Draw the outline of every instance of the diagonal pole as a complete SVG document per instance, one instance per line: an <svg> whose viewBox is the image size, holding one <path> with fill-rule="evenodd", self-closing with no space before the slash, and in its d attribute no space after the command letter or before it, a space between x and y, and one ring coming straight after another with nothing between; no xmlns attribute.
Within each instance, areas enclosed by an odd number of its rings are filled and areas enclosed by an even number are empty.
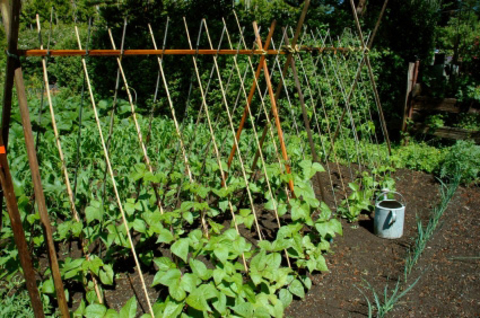
<svg viewBox="0 0 480 318"><path fill-rule="evenodd" d="M389 151L389 155L391 155L391 147L387 128L382 108L378 91L369 57L368 55L365 55L365 60L367 67L370 80L373 88L377 106L382 126L386 140L387 146ZM363 35L363 34L353 0L350 0L350 2L356 25L358 31L362 47L366 47L365 41Z"/></svg>
<svg viewBox="0 0 480 318"><path fill-rule="evenodd" d="M299 79L295 63L295 59L293 57L290 61L291 65L291 69L293 74L295 86L296 88L300 103L305 127L307 134L310 148L312 155L313 161L320 163L316 150L310 125L310 121L305 104L304 94L303 93ZM319 173L315 173L316 177L318 186L320 191L321 199L325 199L325 192L324 194L323 184ZM288 36L285 33L286 39L287 46L289 42Z"/></svg>
<svg viewBox="0 0 480 318"><path fill-rule="evenodd" d="M23 228L9 167L6 152L7 144L3 142L8 140L8 134L10 126L11 103L12 99L15 70L18 66L17 61L12 57L7 58L6 75L2 113L2 133L0 136L0 180L2 192L0 206L5 196L8 213L16 246L18 250L20 263L22 267L27 289L35 317L40 318L45 317L42 304L36 283L36 279L31 254L28 248ZM11 9L7 1L4 0L0 3L2 16L6 33L8 38L8 50L16 50L18 38L18 23L11 23L14 16L18 19L20 8L20 1L13 1ZM2 214L0 210L0 228L1 226Z"/></svg>
<svg viewBox="0 0 480 318"><path fill-rule="evenodd" d="M306 0L301 15L299 19L294 37L290 46L295 47L301 32L303 25L308 9L311 0ZM292 59L293 55L290 51L287 56L286 62L282 70L281 75L285 78ZM270 98L275 104L278 100L282 90L283 86L283 81L280 81L277 87L275 92L275 96ZM265 126L260 142L260 147L262 147L268 130L268 126ZM259 151L257 150L257 151L253 160L252 168L256 167L259 155ZM293 185L293 181L290 181L289 186L292 191ZM287 160L288 163L288 157ZM289 171L286 172L289 173Z"/></svg>
<svg viewBox="0 0 480 318"><path fill-rule="evenodd" d="M256 90L258 80L264 64L265 60L265 55L262 55L258 66L256 71L254 75L254 80L248 95L248 97L244 111L238 128L236 134L236 139L238 143L247 117L250 110L250 106ZM271 25L266 41L263 47L264 52L269 48L274 31L276 25L276 21L274 20ZM234 144L230 153L230 154L227 162L229 169L231 165L236 151L236 144Z"/></svg>
<svg viewBox="0 0 480 318"><path fill-rule="evenodd" d="M116 59L119 71L123 80L125 89L128 97L129 103L131 108L132 118L134 122L136 130L139 143L142 150L145 163L150 172L153 173L153 168L149 157L147 151L146 146L143 140L143 136L138 122L134 103L132 95L130 91L130 87L123 69L121 58L117 57ZM158 185L152 182L151 184L155 194L156 198L156 204L162 214L163 214L163 209L162 204L158 190ZM115 43L110 29L108 29L109 35L113 49L116 49ZM190 170L188 168L189 176L191 176Z"/></svg>
<svg viewBox="0 0 480 318"><path fill-rule="evenodd" d="M213 56L213 60L222 96L222 100L225 107L226 112L229 124L233 137L234 142L237 147L237 156L240 164L241 170L245 184L247 193L254 218L255 223L259 239L261 241L263 240L263 236L261 230L258 220L258 218L250 188L240 148L239 147L238 142L235 137L235 130L233 125L231 113L229 107L227 100L226 94L221 76L220 68L219 68L217 60L217 56ZM203 19L208 40L211 49L213 47L206 23L205 19ZM184 17L185 27L187 28L186 20Z"/></svg>
<svg viewBox="0 0 480 318"><path fill-rule="evenodd" d="M258 147L260 146L256 127L254 117L249 106L250 104L248 100L250 98L247 95L244 82L241 75L240 69L237 62L237 56L234 56L234 62L242 90L247 103L246 109L247 109L254 136L255 141ZM260 156L264 174L270 198L272 200L274 213L277 223L279 230L281 227L281 225L279 217L276 198L273 193L267 168L262 151L260 150ZM230 47L233 48L228 31L226 28L226 23L224 19L222 19L225 27L228 40ZM285 256L289 267L291 268L291 265L287 250L284 249ZM259 34L258 33L258 26L254 22L255 33ZM271 29L274 29L275 20L272 24Z"/></svg>
<svg viewBox="0 0 480 318"><path fill-rule="evenodd" d="M114 173L106 144L96 106L96 102L88 73L87 65L84 57L82 57L82 65L88 89L98 131L107 167L111 180L115 196L122 219L123 226L124 226L134 261L139 275L142 287L147 303L150 314L154 317L154 313L141 268L140 264L129 228L126 216L117 187ZM81 42L77 31L77 40L79 48L81 49Z"/></svg>
<svg viewBox="0 0 480 318"><path fill-rule="evenodd" d="M194 67L196 77L201 95L201 100L204 107L205 112L214 150L219 168L223 186L228 191L228 186L226 182L225 174L216 140L215 133L212 124L212 122L206 100L205 90L204 90L199 70L196 56L192 56L192 60ZM236 231L239 236L241 235L238 226L233 206L230 199L227 198L229 208ZM185 17L184 21L187 38L190 48L192 47L190 36ZM244 253L242 253L242 258L245 272L248 272L248 267ZM258 232L260 239L261 237L260 232Z"/></svg>
<svg viewBox="0 0 480 318"><path fill-rule="evenodd" d="M349 102L359 80L360 74L367 57L367 53L371 48L377 31L389 0L385 0L385 1L378 18L373 32L370 38L367 46L363 46L364 50L364 55L360 64L357 70L357 74L349 92L349 94L347 98L347 102ZM345 108L340 118L336 130L334 134L330 151L332 150L335 141L338 136L344 117L346 113L346 109ZM388 141L388 146L390 145L389 140L387 135L386 138ZM391 156L391 151L389 146L389 151Z"/></svg>
<svg viewBox="0 0 480 318"><path fill-rule="evenodd" d="M49 85L49 79L48 75L46 57L42 57L43 78L49 107L56 145L58 150L61 166L62 173L63 173L67 190L71 211L74 219L78 222L80 221L75 205L74 196L71 185L66 165L59 134L55 117L55 113L54 109L50 90ZM37 28L39 36L40 44L40 48L43 49L43 42L41 36L41 27L39 15L36 15Z"/></svg>
<svg viewBox="0 0 480 318"><path fill-rule="evenodd" d="M176 134L179 141L186 169L189 177L189 181L192 183L194 182L193 175L191 171L188 156L185 149L184 138L179 125L175 111L169 88L166 78L163 66L163 56L157 56L157 60L161 77L165 90L168 102L169 107L171 112L175 127ZM205 215L205 212L202 208L201 215L201 220L204 233L207 238L209 237L208 228ZM153 32L150 23L148 26L154 48L157 49L157 46Z"/></svg>

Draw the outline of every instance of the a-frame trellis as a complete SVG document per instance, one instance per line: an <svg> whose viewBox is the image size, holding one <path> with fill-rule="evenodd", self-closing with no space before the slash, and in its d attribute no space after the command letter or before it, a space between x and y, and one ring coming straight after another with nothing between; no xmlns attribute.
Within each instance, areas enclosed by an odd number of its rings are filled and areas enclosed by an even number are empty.
<svg viewBox="0 0 480 318"><path fill-rule="evenodd" d="M368 55L373 39L386 6L386 1L375 29L366 45L355 10L353 10L360 42L360 46L336 47L328 34L322 35L316 30L309 30L303 25L309 4L307 0L294 32L288 29L282 31L281 44L276 47L273 38L276 26L273 22L263 44L258 27L254 24L255 46L248 48L242 28L238 22L239 44L235 47L225 21L218 47L214 47L206 21L202 19L200 33L204 30L209 48L203 49L198 48L199 36L196 49L192 44L186 19L184 23L189 49L165 49L165 40L162 48L158 49L152 27L149 26L153 49L137 50L124 50L125 30L119 50L110 31L111 50L97 50L84 48L77 30L78 50L45 50L41 42L39 50L17 50L19 22L20 1L13 1L10 9L6 1L1 2L3 19L8 37L8 55L2 117L2 135L0 141L0 178L21 263L35 315L39 317L44 315L36 284L31 257L27 247L13 187L6 154L12 97L12 88L15 83L25 137L25 141L33 180L36 201L42 224L59 307L63 317L69 315L42 186L19 56L41 56L44 80L52 122L73 218L81 222L75 206L75 201L56 126L54 108L49 90L49 83L46 56L81 56L83 70L106 162L106 172L109 176L138 273L141 280L149 313L154 314L124 209L124 204L119 193L109 147L111 128L108 137L104 137L85 57L108 56L115 58L118 66L116 94L118 89L118 83L122 82L128 98L135 129L146 167L152 174L155 170L147 149L147 144L138 122L134 99L121 60L126 56L157 55L159 74L156 91L160 85L164 90L178 144L177 149L181 156L185 173L190 183L196 184L198 176L192 170L189 159L191 151L185 141L182 123L177 119L165 72L164 57L171 55L190 55L194 68L194 76L200 94L201 106L198 116L197 123L203 118L209 130L211 139L208 143L208 149L213 146L214 157L218 165L222 187L228 191L228 175L237 173L246 185L245 190L254 218L257 238L260 242L264 235L258 220L254 198L249 185L252 179L248 171L256 172L258 159L266 182L266 191L271 199L276 222L280 226L276 195L272 190L263 148L265 140L269 137L273 145L274 160L285 174L290 174L291 169L284 130L278 104L283 91L286 95L298 136L303 128L306 133L308 146L314 162L322 162L317 153L316 142L321 141L325 161L332 155L338 167L334 146L335 139L342 133L342 122L347 115L351 124L353 138L358 141L354 115L350 102L355 96L355 90L361 78L362 66L366 63L384 135L388 145L388 135ZM311 73L314 83L309 82L308 71L302 58L303 53L309 54L314 65L322 65L330 94L335 84L341 90L345 107L339 117L335 134L329 122L329 116L322 100L322 90L317 80L324 76L315 73L315 67ZM208 91L212 77L217 79L226 118L226 126L232 139L232 147L225 167L221 157L225 142L220 143L216 136L219 118L213 118L209 109ZM237 104L232 108L226 92L229 81L223 80L218 58L225 55L233 58L232 72L238 79L240 89L237 96L243 96L244 108L238 108L242 117L237 127L234 121ZM244 124L248 120L251 126L255 151L251 168L247 167L240 143ZM347 90L346 79L339 74L341 63L349 64L348 58L337 57L354 52L360 53L362 58L353 61L358 65L353 84ZM297 123L285 79L291 75L293 87L298 96L303 122ZM198 60L202 55L214 60L210 78L206 87L200 75ZM257 92L260 103L258 113L264 116L266 124L261 135L256 127L256 115L252 111L252 101ZM156 183L151 182L159 212L163 214L166 208ZM316 181L323 199L325 188L331 188L336 206L335 192L331 178L329 186L322 185L325 181L316 173ZM284 192L287 199L295 197L295 185L291 177L285 184ZM228 199L228 208L237 233L241 236L236 221L235 207ZM209 236L207 216L201 212L201 225L205 238ZM241 55L247 58L247 66L243 76L237 60ZM248 69L254 76L249 92L244 81ZM99 303L103 301L93 274L92 275ZM277 67L278 86L273 88L273 72ZM323 143L322 134L330 141L332 149L326 149ZM366 122L373 117L370 111L363 114ZM229 44L227 50L221 46L224 36ZM279 56L286 56L284 66L280 66ZM267 61L269 57L275 58L270 70ZM235 155L237 159L236 171L231 170ZM266 91L260 90L262 73ZM248 264L243 254L244 270L248 272ZM322 130L321 117L326 121L326 130ZM290 267L289 253L285 250L285 257ZM361 169L360 152L357 149L357 158ZM332 52L333 57L329 54L324 60L322 53ZM255 71L254 65L256 57L260 57ZM203 202L203 198L197 197L199 203ZM327 72L329 62L331 75ZM363 157L363 164L369 159ZM360 93L365 93L365 85ZM317 53L313 59L312 53Z"/></svg>

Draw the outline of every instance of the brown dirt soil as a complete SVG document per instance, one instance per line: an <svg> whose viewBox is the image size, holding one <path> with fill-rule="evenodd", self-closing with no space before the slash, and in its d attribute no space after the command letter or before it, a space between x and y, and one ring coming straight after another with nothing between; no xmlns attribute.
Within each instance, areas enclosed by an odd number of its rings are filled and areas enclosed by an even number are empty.
<svg viewBox="0 0 480 318"><path fill-rule="evenodd" d="M402 239L392 240L382 239L373 234L373 215L364 215L358 223L348 223L343 220L344 236L336 238L332 247L333 254L325 256L331 273L313 275L314 284L304 300L297 300L286 310L285 317L368 317L368 308L365 298L355 286L359 288L374 302L373 293L365 288L365 281L371 284L382 298L384 289L388 284L390 292L399 278L403 280L403 270L407 250L417 236L417 215L426 227L431 210L440 200L439 193L440 185L432 176L419 172L401 169L395 173L397 191L403 194L407 202L404 232ZM434 235L429 241L425 250L409 276L408 283L412 283L420 276L418 283L398 302L388 316L395 317L480 317L480 222L478 222L480 201L480 187L460 187L449 204Z"/></svg>

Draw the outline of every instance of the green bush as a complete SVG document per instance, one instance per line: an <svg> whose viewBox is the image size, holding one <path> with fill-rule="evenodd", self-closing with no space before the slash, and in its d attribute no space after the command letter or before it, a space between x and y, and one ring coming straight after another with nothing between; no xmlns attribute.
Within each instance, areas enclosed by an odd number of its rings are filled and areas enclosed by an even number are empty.
<svg viewBox="0 0 480 318"><path fill-rule="evenodd" d="M465 183L478 182L480 175L480 146L475 145L472 141L458 141L455 145L450 148L450 150L445 157L440 163L438 175L442 178L446 178L453 177L458 171L462 176L461 182Z"/></svg>

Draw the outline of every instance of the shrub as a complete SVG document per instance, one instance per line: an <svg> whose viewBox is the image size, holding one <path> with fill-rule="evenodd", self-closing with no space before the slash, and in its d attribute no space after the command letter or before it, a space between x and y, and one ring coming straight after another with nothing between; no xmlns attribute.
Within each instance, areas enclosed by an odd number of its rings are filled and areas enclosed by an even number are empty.
<svg viewBox="0 0 480 318"><path fill-rule="evenodd" d="M472 141L458 141L455 145L451 147L449 151L441 162L439 168L439 176L442 178L446 178L453 177L457 172L461 174L462 177L461 182L465 183L478 182L480 175L480 146L475 145Z"/></svg>

